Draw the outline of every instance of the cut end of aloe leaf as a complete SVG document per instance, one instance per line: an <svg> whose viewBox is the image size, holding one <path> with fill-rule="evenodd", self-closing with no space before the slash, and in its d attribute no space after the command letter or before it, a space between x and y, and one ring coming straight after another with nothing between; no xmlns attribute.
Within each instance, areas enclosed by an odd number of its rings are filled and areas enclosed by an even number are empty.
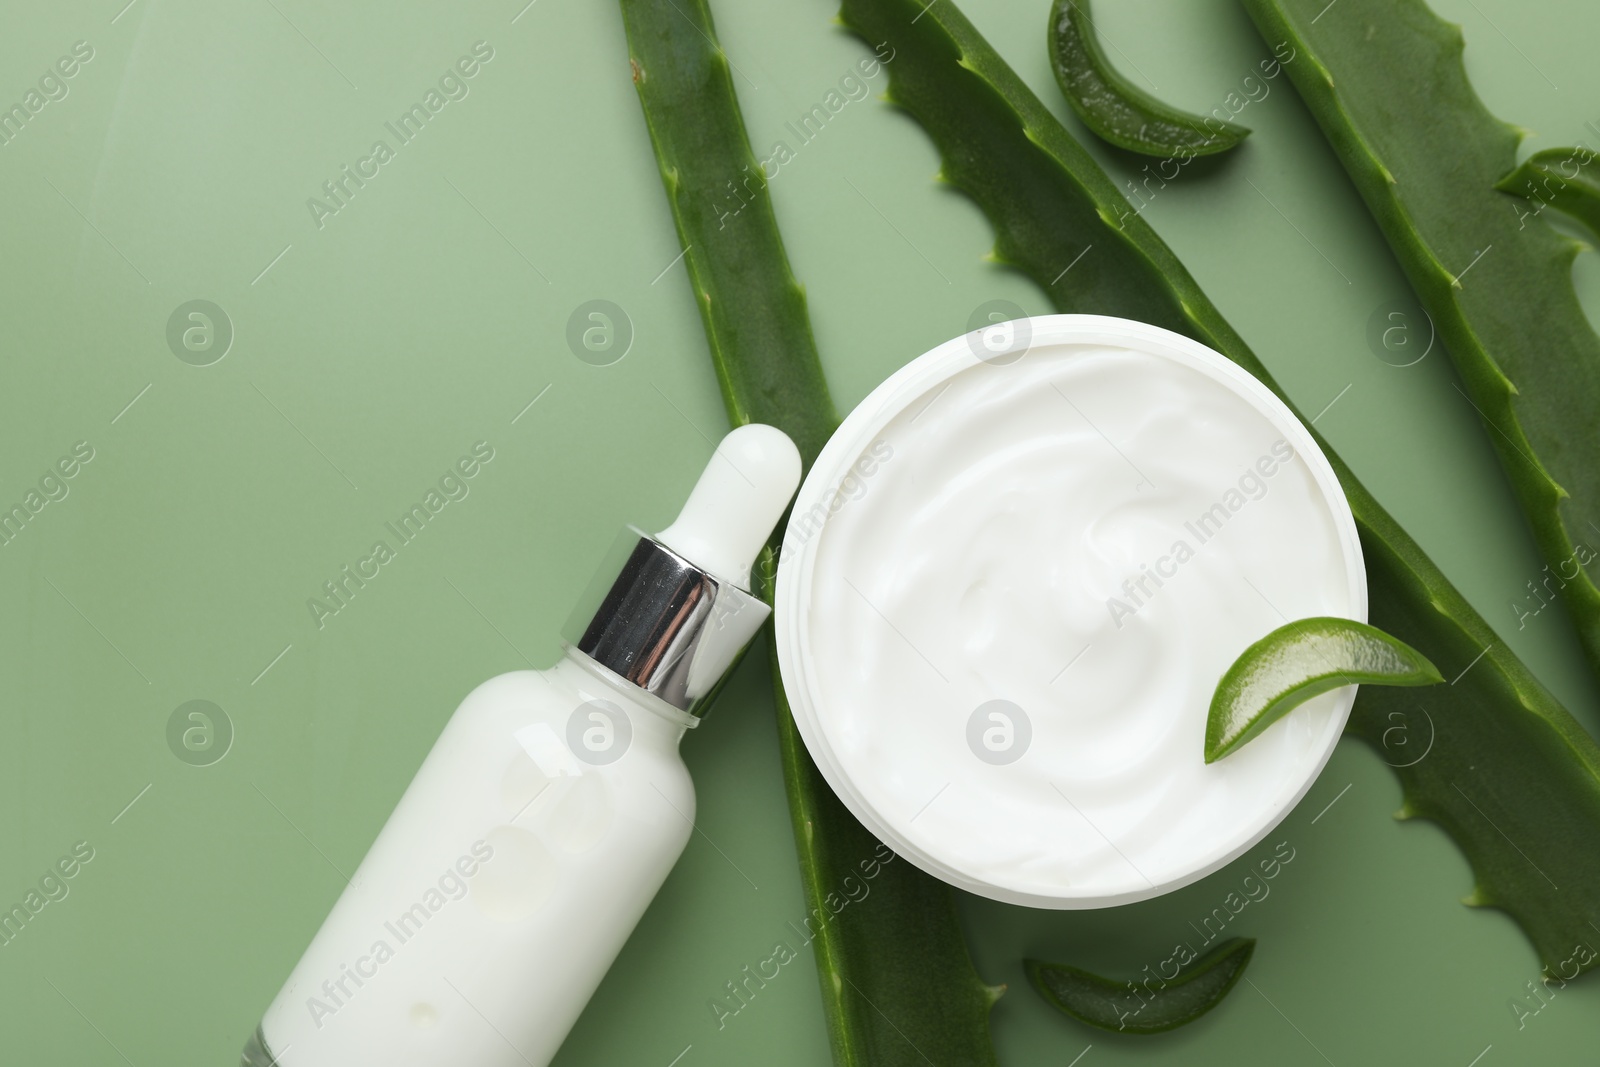
<svg viewBox="0 0 1600 1067"><path fill-rule="evenodd" d="M1436 668L1423 654L1376 628L1353 620L1331 617L1300 619L1277 629L1247 648L1220 679L1209 709L1205 742L1205 762L1212 763L1236 750L1299 705L1324 692L1354 684L1401 686L1427 686L1444 680Z"/></svg>

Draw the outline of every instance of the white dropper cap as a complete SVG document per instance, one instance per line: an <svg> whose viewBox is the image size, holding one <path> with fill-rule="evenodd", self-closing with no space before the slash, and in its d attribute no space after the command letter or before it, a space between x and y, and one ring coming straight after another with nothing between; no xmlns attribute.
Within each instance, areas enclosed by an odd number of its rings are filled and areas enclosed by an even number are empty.
<svg viewBox="0 0 1600 1067"><path fill-rule="evenodd" d="M704 571L748 591L751 566L795 492L801 476L801 456L788 435L769 425L749 424L733 430L722 439L675 521L658 535L657 540Z"/></svg>

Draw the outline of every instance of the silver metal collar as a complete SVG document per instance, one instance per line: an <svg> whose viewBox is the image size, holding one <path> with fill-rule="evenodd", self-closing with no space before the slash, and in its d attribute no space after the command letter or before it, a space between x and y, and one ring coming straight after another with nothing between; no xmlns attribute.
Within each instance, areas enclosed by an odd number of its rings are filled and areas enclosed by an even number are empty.
<svg viewBox="0 0 1600 1067"><path fill-rule="evenodd" d="M574 648L631 683L678 708L695 715L703 714L728 672L771 613L768 605L732 584L709 574L640 530L631 527L622 533L563 630L563 637Z"/></svg>

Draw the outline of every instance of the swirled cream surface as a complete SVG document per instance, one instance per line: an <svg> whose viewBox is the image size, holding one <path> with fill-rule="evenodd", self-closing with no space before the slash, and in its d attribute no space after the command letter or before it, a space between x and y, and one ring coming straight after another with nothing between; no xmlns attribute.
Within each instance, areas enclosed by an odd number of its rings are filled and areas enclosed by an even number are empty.
<svg viewBox="0 0 1600 1067"><path fill-rule="evenodd" d="M803 486L787 533L779 576L778 656L803 737L826 777L859 818L915 863L955 884L994 898L1049 907L1095 907L1151 897L1210 873L1260 840L1306 791L1332 750L1352 702L1353 688L1319 696L1216 765L1202 760L1207 707L1218 678L1248 645L1289 620L1322 614L1365 619L1365 585L1353 522L1330 468L1298 421L1256 381L1202 346L1152 327L1097 317L1053 316L1031 320L1031 348L986 363L961 338L927 354L883 385L846 421Z"/></svg>

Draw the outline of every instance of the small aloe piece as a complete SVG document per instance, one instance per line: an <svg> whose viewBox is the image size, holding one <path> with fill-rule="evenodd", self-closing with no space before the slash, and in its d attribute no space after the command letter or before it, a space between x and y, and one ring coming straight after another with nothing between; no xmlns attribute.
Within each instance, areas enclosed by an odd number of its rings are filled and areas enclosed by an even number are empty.
<svg viewBox="0 0 1600 1067"><path fill-rule="evenodd" d="M1592 669L1600 674L1600 592L1584 564L1594 561L1600 517L1600 343L1576 295L1570 268L1581 245L1541 223L1528 224L1528 209L1495 189L1513 167L1523 131L1494 117L1479 99L1465 74L1463 32L1414 0L1242 0L1265 40L1288 39L1304 58L1287 67L1292 81L1357 189L1439 332L1471 402L1483 420L1546 564L1563 572L1562 595Z"/></svg>
<svg viewBox="0 0 1600 1067"><path fill-rule="evenodd" d="M1051 8L1048 44L1053 72L1071 107L1090 130L1109 143L1136 153L1163 158L1176 157L1184 159L1221 153L1237 146L1251 132L1248 128L1210 116L1200 116L1171 107L1137 87L1115 70L1101 48L1089 9L1089 0L1055 0Z"/></svg>
<svg viewBox="0 0 1600 1067"><path fill-rule="evenodd" d="M1205 763L1212 763L1233 752L1302 703L1318 695L1351 684L1376 684L1396 686L1424 686L1444 681L1436 667L1413 648L1375 628L1353 620L1333 617L1314 617L1287 623L1248 647L1229 668L1218 683L1209 709L1205 742Z"/></svg>
<svg viewBox="0 0 1600 1067"><path fill-rule="evenodd" d="M1360 693L1347 728L1387 758L1403 787L1406 814L1436 821L1464 852L1478 880L1473 902L1502 908L1520 925L1547 965L1560 966L1577 942L1594 936L1589 923L1600 907L1600 747L1502 642L1427 556L1318 435L1356 519L1368 576L1370 618L1454 674L1452 685L1410 690L1371 686ZM1119 315L1166 327L1212 346L1290 401L1177 258L1084 150L949 0L925 7L919 0L843 0L843 22L872 46L884 42L895 51L888 96L926 129L943 159L941 176L972 197L996 229L995 256L1035 280L1058 311Z"/></svg>
<svg viewBox="0 0 1600 1067"><path fill-rule="evenodd" d="M1257 944L1254 939L1232 938L1191 962L1172 979L1150 978L1119 983L1074 967L1030 959L1024 961L1025 971L1037 991L1048 1003L1069 1016L1101 1029L1132 1034L1152 1034L1168 1031L1197 1019L1215 1008L1241 978Z"/></svg>
<svg viewBox="0 0 1600 1067"><path fill-rule="evenodd" d="M1581 222L1593 233L1600 237L1600 167L1595 167L1596 155L1593 150L1579 147L1547 149L1536 153L1498 183L1496 188L1527 199L1535 207L1520 214L1521 222L1540 213L1546 205L1553 206Z"/></svg>
<svg viewBox="0 0 1600 1067"><path fill-rule="evenodd" d="M730 419L735 426L756 420L782 428L795 440L808 467L838 422L822 374L801 288L790 271L765 181L750 149L730 74L705 0L621 0L633 73ZM987 1015L1003 988L983 984L974 972L958 923L952 889L887 850L844 808L815 767L796 729L775 663L773 673L781 761L833 1060L838 1067L924 1067L929 1062L994 1067ZM770 547L758 565L758 591L771 604L774 559ZM871 897L840 911L839 895L870 879ZM732 181L740 182L736 200L726 194Z"/></svg>

